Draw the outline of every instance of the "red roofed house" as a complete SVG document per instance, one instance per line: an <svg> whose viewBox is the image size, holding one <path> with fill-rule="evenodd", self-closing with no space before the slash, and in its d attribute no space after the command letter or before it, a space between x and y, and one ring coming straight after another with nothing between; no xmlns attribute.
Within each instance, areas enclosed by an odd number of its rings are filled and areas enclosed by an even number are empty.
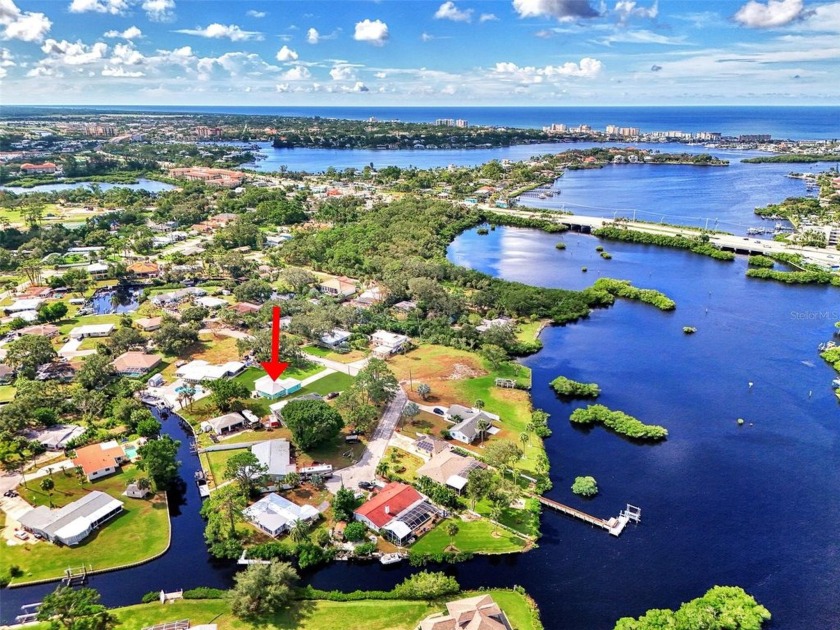
<svg viewBox="0 0 840 630"><path fill-rule="evenodd" d="M41 164L37 164L25 163L20 166L20 172L28 174L54 174L57 169L57 165L51 162L46 162Z"/></svg>
<svg viewBox="0 0 840 630"><path fill-rule="evenodd" d="M76 457L72 460L75 467L81 467L88 480L91 481L117 472L121 464L129 460L122 446L119 446L115 440L87 446L76 450Z"/></svg>
<svg viewBox="0 0 840 630"><path fill-rule="evenodd" d="M395 543L401 545L414 534L418 535L426 531L439 515L438 510L428 502L427 498L411 486L397 482L391 482L374 495L366 502L354 511L354 518L376 532L380 532Z"/></svg>
<svg viewBox="0 0 840 630"><path fill-rule="evenodd" d="M238 302L231 307L233 310L242 315L259 311L261 307L255 304L247 302Z"/></svg>
<svg viewBox="0 0 840 630"><path fill-rule="evenodd" d="M136 262L128 266L128 271L134 274L135 276L147 278L156 277L160 274L160 268L158 264L152 262L140 261L141 262Z"/></svg>

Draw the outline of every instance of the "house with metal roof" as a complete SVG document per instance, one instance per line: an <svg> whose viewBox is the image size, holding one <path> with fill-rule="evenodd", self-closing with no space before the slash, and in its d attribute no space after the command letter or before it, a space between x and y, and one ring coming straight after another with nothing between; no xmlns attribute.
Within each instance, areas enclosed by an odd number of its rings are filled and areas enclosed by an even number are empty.
<svg viewBox="0 0 840 630"><path fill-rule="evenodd" d="M219 435L237 430L243 427L245 423L245 419L240 413L232 412L203 422L200 424L202 431L207 432L212 432Z"/></svg>
<svg viewBox="0 0 840 630"><path fill-rule="evenodd" d="M123 509L123 503L107 494L99 491L93 491L80 499L56 510L43 506L39 506L25 513L18 519L22 527L28 531L38 534L52 542L70 546L78 544L92 532L104 523L119 514Z"/></svg>
<svg viewBox="0 0 840 630"><path fill-rule="evenodd" d="M267 475L274 481L279 481L287 474L291 472L296 472L296 467L291 461L291 452L289 440L284 439L274 439L255 444L251 446L251 452L257 459L267 470Z"/></svg>
<svg viewBox="0 0 840 630"><path fill-rule="evenodd" d="M298 520L309 522L316 520L320 515L317 509L310 505L298 505L275 493L270 493L243 511L245 518L269 536L276 537L290 530Z"/></svg>
<svg viewBox="0 0 840 630"><path fill-rule="evenodd" d="M273 400L287 396L301 389L301 381L293 378L286 378L274 380L268 374L254 381L254 390L260 397Z"/></svg>

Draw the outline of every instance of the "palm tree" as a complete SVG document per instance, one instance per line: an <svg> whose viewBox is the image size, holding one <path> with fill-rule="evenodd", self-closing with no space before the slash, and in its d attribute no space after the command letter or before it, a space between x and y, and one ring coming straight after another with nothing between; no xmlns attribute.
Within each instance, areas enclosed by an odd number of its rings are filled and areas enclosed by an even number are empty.
<svg viewBox="0 0 840 630"><path fill-rule="evenodd" d="M40 485L41 490L47 492L49 496L50 507L53 507L52 494L55 484L52 478L48 477L41 480Z"/></svg>
<svg viewBox="0 0 840 630"><path fill-rule="evenodd" d="M376 474L383 477L387 476L389 471L389 467L388 463L384 461L380 461L376 468Z"/></svg>
<svg viewBox="0 0 840 630"><path fill-rule="evenodd" d="M295 472L289 472L284 475L283 479L283 483L292 487L297 487L301 482L301 477L299 473Z"/></svg>
<svg viewBox="0 0 840 630"><path fill-rule="evenodd" d="M503 513L504 505L499 501L493 501L491 505L490 512L490 517L493 522L493 533L497 533L498 529L498 521L501 517Z"/></svg>
<svg viewBox="0 0 840 630"><path fill-rule="evenodd" d="M450 547L454 547L454 540L455 536L459 533L459 528L457 524L453 521L449 521L446 525L445 530L450 539Z"/></svg>
<svg viewBox="0 0 840 630"><path fill-rule="evenodd" d="M297 544L303 543L309 540L309 534L310 528L309 523L300 519L294 520L294 522L290 531L290 539Z"/></svg>
<svg viewBox="0 0 840 630"><path fill-rule="evenodd" d="M530 437L528 433L526 432L522 432L519 436L519 440L523 447L524 448L529 441Z"/></svg>
<svg viewBox="0 0 840 630"><path fill-rule="evenodd" d="M479 409L480 410L484 408L485 406L485 402L481 399L476 399L474 403L475 408Z"/></svg>
<svg viewBox="0 0 840 630"><path fill-rule="evenodd" d="M478 420L477 426L477 430L481 438L481 442L483 443L486 433L486 431L490 428L491 424L486 418L483 417Z"/></svg>

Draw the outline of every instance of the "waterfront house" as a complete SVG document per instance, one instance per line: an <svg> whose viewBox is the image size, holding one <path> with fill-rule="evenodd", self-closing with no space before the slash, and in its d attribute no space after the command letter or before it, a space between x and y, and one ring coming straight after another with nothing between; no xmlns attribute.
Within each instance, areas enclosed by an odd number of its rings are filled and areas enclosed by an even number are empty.
<svg viewBox="0 0 840 630"><path fill-rule="evenodd" d="M109 269L108 265L100 262L96 262L88 265L85 267L85 271L94 279L103 279L107 277Z"/></svg>
<svg viewBox="0 0 840 630"><path fill-rule="evenodd" d="M510 327L515 326L515 321L509 318L503 317L502 318L492 319L483 319L480 325L476 326L476 331L483 333L493 328Z"/></svg>
<svg viewBox="0 0 840 630"><path fill-rule="evenodd" d="M130 498L141 499L145 499L151 492L147 489L141 489L136 482L132 482L127 485L126 489L122 494Z"/></svg>
<svg viewBox="0 0 840 630"><path fill-rule="evenodd" d="M18 314L27 311L37 311L37 309L45 300L41 298L27 298L23 299L18 299L10 305L4 306L3 309L7 315Z"/></svg>
<svg viewBox="0 0 840 630"><path fill-rule="evenodd" d="M154 369L160 364L162 359L158 355L135 351L130 351L124 353L112 362L116 372L121 375L128 376L138 376L146 373Z"/></svg>
<svg viewBox="0 0 840 630"><path fill-rule="evenodd" d="M154 278L160 276L160 266L156 263L145 261L140 261L132 264L127 267L127 271L139 278Z"/></svg>
<svg viewBox="0 0 840 630"><path fill-rule="evenodd" d="M288 378L274 380L268 374L255 381L254 385L255 391L260 397L273 400L287 396L301 389L301 383L298 379Z"/></svg>
<svg viewBox="0 0 840 630"><path fill-rule="evenodd" d="M485 594L446 603L447 613L435 613L422 620L416 630L511 630L512 627L506 615L489 595Z"/></svg>
<svg viewBox="0 0 840 630"><path fill-rule="evenodd" d="M73 328L70 332L69 335L71 339L81 340L90 337L106 337L111 335L115 328L115 324L91 324Z"/></svg>
<svg viewBox="0 0 840 630"><path fill-rule="evenodd" d="M129 460L123 448L114 440L91 445L76 449L76 455L72 460L74 466L81 468L89 482L118 472L121 464Z"/></svg>
<svg viewBox="0 0 840 630"><path fill-rule="evenodd" d="M40 164L24 163L20 165L20 173L25 175L40 174L54 174L57 172L58 168L56 164L51 162L45 162Z"/></svg>
<svg viewBox="0 0 840 630"><path fill-rule="evenodd" d="M190 297L199 297L207 294L206 290L198 287L189 287L185 288L163 293L154 296L149 300L156 306L164 307L178 304Z"/></svg>
<svg viewBox="0 0 840 630"><path fill-rule="evenodd" d="M216 435L220 435L238 430L244 427L245 419L241 414L233 412L203 422L200 424L202 431L215 433Z"/></svg>
<svg viewBox="0 0 840 630"><path fill-rule="evenodd" d="M251 446L251 451L258 461L262 465L266 468L266 473L273 482L280 482L287 473L296 472L296 466L291 463L291 452L289 440L283 439L274 439L255 444Z"/></svg>
<svg viewBox="0 0 840 630"><path fill-rule="evenodd" d="M322 335L319 340L321 345L329 349L334 350L345 345L351 336L351 333L347 331L339 329L333 329L333 330Z"/></svg>
<svg viewBox="0 0 840 630"><path fill-rule="evenodd" d="M471 444L479 434L479 425L483 419L488 425L487 432L493 433L493 422L499 420L498 416L476 409L470 408L457 404L449 407L445 414L445 419L457 423L448 430L452 438L466 444Z"/></svg>
<svg viewBox="0 0 840 630"><path fill-rule="evenodd" d="M310 505L298 505L275 493L270 493L243 511L244 517L262 531L274 538L290 530L298 520L305 522L311 522L318 519L320 514L316 508Z"/></svg>
<svg viewBox="0 0 840 630"><path fill-rule="evenodd" d="M486 466L472 457L459 454L450 449L433 455L430 460L417 469L417 477L425 476L440 484L449 486L454 489L460 494L467 484L469 473L474 469Z"/></svg>
<svg viewBox="0 0 840 630"><path fill-rule="evenodd" d="M354 511L354 519L363 523L375 532L380 532L395 544L403 545L414 535L418 535L427 530L439 514L437 509L429 503L427 498L411 486L398 482L391 482L374 494L367 501Z"/></svg>
<svg viewBox="0 0 840 630"><path fill-rule="evenodd" d="M39 506L26 512L18 519L22 527L29 532L40 535L51 542L70 546L77 545L94 530L99 528L102 524L118 515L123 509L123 503L107 494L99 491L91 491L80 499L58 509L51 509L45 506Z"/></svg>

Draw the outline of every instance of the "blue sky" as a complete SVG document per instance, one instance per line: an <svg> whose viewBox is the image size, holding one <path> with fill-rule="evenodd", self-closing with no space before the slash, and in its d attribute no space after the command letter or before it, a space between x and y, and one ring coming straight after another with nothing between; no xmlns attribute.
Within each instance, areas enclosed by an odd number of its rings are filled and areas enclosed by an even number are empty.
<svg viewBox="0 0 840 630"><path fill-rule="evenodd" d="M838 104L840 96L840 1L796 0L621 0L389 1L203 0L0 0L0 102L7 104L182 104L205 105L492 105Z"/></svg>

